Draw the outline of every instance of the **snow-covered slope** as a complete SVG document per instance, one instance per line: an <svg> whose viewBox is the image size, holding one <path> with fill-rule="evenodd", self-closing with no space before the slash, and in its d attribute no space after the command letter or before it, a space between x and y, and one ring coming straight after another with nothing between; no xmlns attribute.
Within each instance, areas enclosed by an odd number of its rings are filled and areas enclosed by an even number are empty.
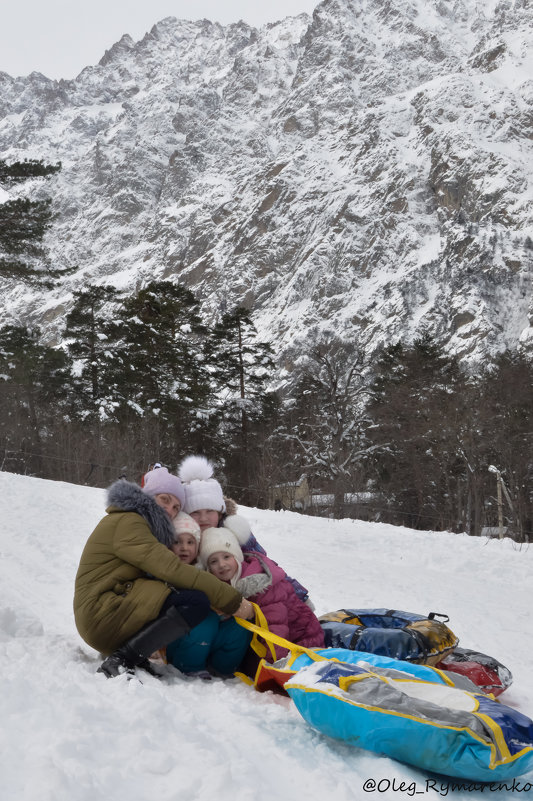
<svg viewBox="0 0 533 801"><path fill-rule="evenodd" d="M526 0L356 0L324 0L310 17L304 14L257 30L241 23L225 27L208 22L161 21L138 43L125 35L95 67L87 67L75 80L54 82L36 73L23 80L0 74L0 158L41 157L63 163L63 171L49 182L59 215L49 238L53 265L79 269L48 295L9 284L2 298L7 319L42 321L53 339L71 302L71 292L87 282L108 282L130 291L153 278L174 277L200 294L207 315L240 303L253 307L260 330L273 339L286 367L308 342L311 330L327 328L372 347L429 329L465 358L476 359L507 347L532 346L533 208L533 80L533 12ZM33 188L37 196L46 190L40 183Z"/></svg>
<svg viewBox="0 0 533 801"><path fill-rule="evenodd" d="M0 698L0 796L7 801L128 801L158 798L170 801L291 801L295 798L349 800L368 798L362 787L368 777L381 782L379 796L385 800L453 796L454 801L485 798L489 789L451 789L452 782L422 773L388 759L323 737L308 727L287 698L257 693L236 680L204 682L175 675L160 682L147 676L143 685L120 678L109 680L95 673L99 656L78 637L72 615L73 582L81 550L92 528L103 514L105 491L0 472L0 659L2 679ZM533 647L530 611L533 551L507 540L493 541L445 533L429 533L351 520L331 521L294 514L241 508L270 555L308 586L319 614L345 606L401 608L409 611L446 613L463 646L490 653L509 666L516 679L501 700L533 717L531 658ZM500 801L512 797L508 791L491 789L490 797ZM522 780L533 782L533 773Z"/></svg>

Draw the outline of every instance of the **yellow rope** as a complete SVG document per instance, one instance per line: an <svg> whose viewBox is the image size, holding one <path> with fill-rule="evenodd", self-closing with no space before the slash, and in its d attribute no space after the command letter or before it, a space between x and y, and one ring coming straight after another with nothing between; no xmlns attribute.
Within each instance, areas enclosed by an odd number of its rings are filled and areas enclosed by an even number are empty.
<svg viewBox="0 0 533 801"><path fill-rule="evenodd" d="M293 643L270 631L265 617L262 611L258 605L254 603L252 604L255 614L255 623L236 617L235 620L243 627L253 633L251 645L256 654L262 658L267 654L267 646L275 662L277 658L275 651L274 644L286 649L294 655L305 654L310 657L313 661L320 661L327 660L327 657L318 654L314 651L304 646ZM267 645L261 644L258 639L264 640Z"/></svg>

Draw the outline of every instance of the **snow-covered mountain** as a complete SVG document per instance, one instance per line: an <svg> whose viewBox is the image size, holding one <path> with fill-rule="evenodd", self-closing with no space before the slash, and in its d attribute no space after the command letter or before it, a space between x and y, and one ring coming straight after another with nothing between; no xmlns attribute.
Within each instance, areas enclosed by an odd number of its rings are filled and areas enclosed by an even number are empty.
<svg viewBox="0 0 533 801"><path fill-rule="evenodd" d="M430 330L464 358L476 360L509 346L533 348L533 11L527 0L324 0L310 17L304 14L256 30L242 23L224 27L217 23L162 20L138 43L126 35L94 66L85 68L75 80L56 82L36 73L16 79L0 72L0 159L42 158L64 164L61 173L32 187L35 196L52 191L58 215L48 239L54 266L79 268L49 293L9 284L2 293L3 320L43 323L51 339L59 330L75 289L95 281L133 290L152 279L173 277L193 289L202 299L207 314L242 303L253 308L257 327L274 342L287 367L316 330L328 329L370 347Z"/></svg>

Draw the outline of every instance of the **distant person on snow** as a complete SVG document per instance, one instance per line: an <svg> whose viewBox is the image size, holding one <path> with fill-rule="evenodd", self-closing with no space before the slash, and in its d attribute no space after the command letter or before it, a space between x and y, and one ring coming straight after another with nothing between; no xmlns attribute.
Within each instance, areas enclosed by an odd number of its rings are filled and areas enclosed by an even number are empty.
<svg viewBox="0 0 533 801"><path fill-rule="evenodd" d="M107 513L90 536L82 553L75 581L74 612L77 629L83 639L92 647L107 655L98 670L110 678L138 666L150 669L148 657L156 650L185 635L208 616L211 605L226 614L249 618L253 616L253 607L239 592L193 566L183 562L169 549L175 539L171 521L178 514L184 501L184 492L180 480L165 468L158 468L146 474L144 488L123 480L116 481L109 489Z"/></svg>
<svg viewBox="0 0 533 801"><path fill-rule="evenodd" d="M294 643L309 647L324 647L324 633L319 621L312 611L297 595L285 572L274 562L261 553L243 553L232 527L235 519L230 516L225 521L222 528L207 528L203 533L200 549L200 563L210 572L222 581L226 582L240 591L244 597L260 605L262 611L272 632ZM288 652L276 645L276 654L279 659Z"/></svg>
<svg viewBox="0 0 533 801"><path fill-rule="evenodd" d="M211 610L204 620L183 637L177 639L167 645L165 655L166 661L188 675L195 675L209 680L213 675L221 677L231 677L239 667L247 651L251 638L250 633L238 624L233 617ZM173 521L175 541L171 548L182 561L190 565L195 564L200 571L201 567L197 562L201 533L199 525L186 513L180 512Z"/></svg>

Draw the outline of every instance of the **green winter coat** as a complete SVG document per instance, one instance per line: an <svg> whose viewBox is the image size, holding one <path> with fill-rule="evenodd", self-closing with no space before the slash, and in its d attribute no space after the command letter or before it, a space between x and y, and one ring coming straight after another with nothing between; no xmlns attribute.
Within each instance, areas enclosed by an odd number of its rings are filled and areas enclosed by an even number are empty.
<svg viewBox="0 0 533 801"><path fill-rule="evenodd" d="M213 607L231 615L237 610L242 600L242 595L229 585L216 579L213 575L181 562L179 558L154 536L153 529L160 539L165 539L161 533L160 508L135 485L124 482L121 491L134 486L133 501L130 506L135 507L138 493L143 496L142 502L157 508L148 510L155 514L156 524L149 525L145 515L113 506L107 509L107 516L102 519L88 539L82 554L75 582L74 611L76 626L82 638L91 646L104 654L112 653L146 624L157 617L172 587L204 591Z"/></svg>

